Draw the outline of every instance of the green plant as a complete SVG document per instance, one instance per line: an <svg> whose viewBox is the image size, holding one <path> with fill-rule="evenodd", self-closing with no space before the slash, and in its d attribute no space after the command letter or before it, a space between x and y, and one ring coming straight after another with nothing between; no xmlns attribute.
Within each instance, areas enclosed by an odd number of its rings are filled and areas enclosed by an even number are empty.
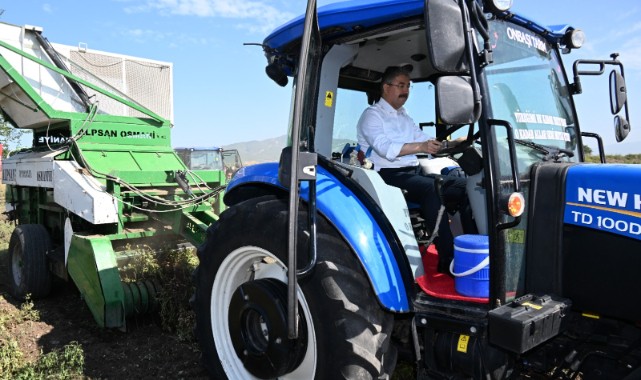
<svg viewBox="0 0 641 380"><path fill-rule="evenodd" d="M126 250L132 253L128 264L120 268L121 278L126 282L151 281L161 286L156 296L156 301L159 307L160 324L164 331L175 333L180 340L186 341L194 339L192 329L194 322L194 316L188 302L193 290L191 275L198 263L195 248L181 248L177 249L161 248L154 249L146 245L133 247L127 245Z"/></svg>
<svg viewBox="0 0 641 380"><path fill-rule="evenodd" d="M61 350L57 349L45 354L42 354L35 363L26 365L18 369L12 374L14 379L26 380L37 379L73 379L80 378L84 369L84 352L80 344L76 342L71 342L63 347Z"/></svg>
<svg viewBox="0 0 641 380"><path fill-rule="evenodd" d="M3 114L0 114L0 142L3 146L3 150L2 157L7 157L13 149L17 149L20 145L24 135L33 133L29 131L13 127L9 122L4 119Z"/></svg>
<svg viewBox="0 0 641 380"><path fill-rule="evenodd" d="M149 245L140 245L132 246L128 243L125 247L125 252L129 252L128 256L130 257L127 264L120 268L121 279L125 282L135 282L156 277L160 269L157 254Z"/></svg>
<svg viewBox="0 0 641 380"><path fill-rule="evenodd" d="M40 320L40 316L39 311L34 308L34 305L29 294L25 297L25 301L21 305L18 315L20 322L25 322L30 321L35 322Z"/></svg>
<svg viewBox="0 0 641 380"><path fill-rule="evenodd" d="M6 252L9 242L12 233L15 227L15 226L12 222L4 221L0 221L0 250Z"/></svg>
<svg viewBox="0 0 641 380"><path fill-rule="evenodd" d="M29 295L28 294L25 300L17 311L8 312L4 311L0 313L0 332L4 333L19 324L26 322L36 322L40 320L39 311L34 308L34 304Z"/></svg>
<svg viewBox="0 0 641 380"><path fill-rule="evenodd" d="M174 332L178 338L184 341L193 339L193 334L192 329L195 322L194 315L188 303L189 298L193 293L193 287L191 279L191 275L198 263L196 253L194 248L183 248L166 251L162 256L162 264L159 279L162 284L165 284L159 294L161 325L164 330Z"/></svg>
<svg viewBox="0 0 641 380"><path fill-rule="evenodd" d="M12 377L12 374L22 366L24 362L24 355L20 349L17 341L4 331L0 336L0 379L8 379Z"/></svg>
<svg viewBox="0 0 641 380"><path fill-rule="evenodd" d="M84 368L84 352L81 346L76 342L72 342L66 345L61 349L56 349L46 354L42 353L35 362L27 361L18 341L11 333L14 329L25 323L37 322L40 317L31 299L28 297L18 309L4 310L0 314L0 379L71 379L80 378Z"/></svg>

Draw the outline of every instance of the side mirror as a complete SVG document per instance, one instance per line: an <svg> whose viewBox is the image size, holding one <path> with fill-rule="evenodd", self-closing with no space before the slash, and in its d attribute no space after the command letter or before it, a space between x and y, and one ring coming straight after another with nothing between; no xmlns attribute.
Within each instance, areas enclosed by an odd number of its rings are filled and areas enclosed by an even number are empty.
<svg viewBox="0 0 641 380"><path fill-rule="evenodd" d="M279 65L275 63L270 63L265 69L267 76L279 85L279 86L284 87L288 84L288 78Z"/></svg>
<svg viewBox="0 0 641 380"><path fill-rule="evenodd" d="M480 115L480 110L475 109L474 91L469 77L455 76L445 76L437 79L436 84L436 92L437 114L440 123L451 125L462 125L475 123Z"/></svg>
<svg viewBox="0 0 641 380"><path fill-rule="evenodd" d="M463 25L463 17L461 9L456 0L425 0L425 16L427 39L431 64L436 71L446 74L456 74L467 73L469 65L467 63L466 50L465 31Z"/></svg>
<svg viewBox="0 0 641 380"><path fill-rule="evenodd" d="M630 126L628 121L624 118L618 115L616 115L614 119L615 135L617 142L620 142L624 140L628 135L630 131Z"/></svg>
<svg viewBox="0 0 641 380"><path fill-rule="evenodd" d="M609 77L610 97L611 112L615 115L620 112L624 105L627 99L627 95L625 81L624 77L616 70L612 70Z"/></svg>

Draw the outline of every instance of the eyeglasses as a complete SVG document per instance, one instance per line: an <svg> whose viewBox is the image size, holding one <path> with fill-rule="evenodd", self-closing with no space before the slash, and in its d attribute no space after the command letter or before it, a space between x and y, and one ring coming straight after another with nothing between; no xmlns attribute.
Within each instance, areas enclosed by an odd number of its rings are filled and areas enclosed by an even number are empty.
<svg viewBox="0 0 641 380"><path fill-rule="evenodd" d="M408 90L412 88L412 85L410 84L403 84L385 83L388 85L396 87L400 89L401 90L408 89Z"/></svg>

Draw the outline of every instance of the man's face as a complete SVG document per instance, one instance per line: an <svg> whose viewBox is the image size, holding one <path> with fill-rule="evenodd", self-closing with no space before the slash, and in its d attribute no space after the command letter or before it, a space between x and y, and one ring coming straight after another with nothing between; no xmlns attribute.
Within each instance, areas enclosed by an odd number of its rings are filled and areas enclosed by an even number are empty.
<svg viewBox="0 0 641 380"><path fill-rule="evenodd" d="M407 76L402 74L397 76L387 83L383 83L383 93L382 97L395 109L399 109L404 105L408 98L409 94L410 78Z"/></svg>

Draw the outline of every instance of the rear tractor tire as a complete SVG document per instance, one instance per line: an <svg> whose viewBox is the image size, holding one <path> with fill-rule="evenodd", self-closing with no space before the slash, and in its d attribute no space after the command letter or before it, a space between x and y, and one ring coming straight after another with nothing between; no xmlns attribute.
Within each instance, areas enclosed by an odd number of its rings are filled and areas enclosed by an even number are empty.
<svg viewBox="0 0 641 380"><path fill-rule="evenodd" d="M29 295L34 299L46 297L51 292L52 277L48 265L47 253L51 248L51 242L49 234L43 225L37 224L24 224L16 227L11 235L8 252L8 260L7 264L8 276L8 286L10 294L15 298L19 300L23 300Z"/></svg>
<svg viewBox="0 0 641 380"><path fill-rule="evenodd" d="M385 379L393 367L396 355L390 347L393 316L381 309L364 272L354 254L326 219L318 217L318 262L311 274L298 282L299 318L297 339L289 339L287 327L287 201L271 197L264 197L243 202L230 208L221 215L220 221L210 228L206 242L199 249L200 264L195 273L196 287L195 297L196 333L203 355L203 364L215 379ZM299 268L307 264L308 232L299 232ZM303 211L299 218L301 228L306 225L306 215Z"/></svg>

